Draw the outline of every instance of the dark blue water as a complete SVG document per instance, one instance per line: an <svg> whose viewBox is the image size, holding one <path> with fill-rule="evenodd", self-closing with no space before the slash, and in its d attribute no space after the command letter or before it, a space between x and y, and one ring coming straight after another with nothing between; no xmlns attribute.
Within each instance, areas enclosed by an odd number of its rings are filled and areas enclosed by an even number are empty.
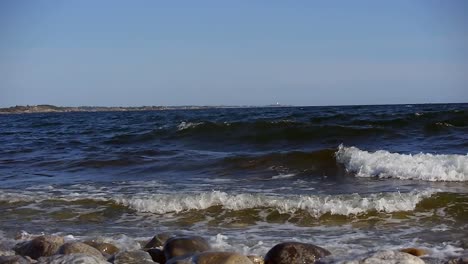
<svg viewBox="0 0 468 264"><path fill-rule="evenodd" d="M458 232L468 221L467 205L468 159L468 104L425 105L242 108L152 111L143 112L49 113L0 115L0 210L4 212L0 219L1 232L7 237L20 230L36 233L69 233L78 236L103 235L109 237L123 234L132 238L149 236L160 230L177 230L211 236L223 247L231 246L239 251L249 233L247 251L261 253L275 242L290 238L324 244L333 250L361 251L370 245L389 248L419 242L422 246L442 252L452 252L462 248L466 231ZM363 236L359 240L353 235L357 232ZM397 239L389 234L398 234ZM336 234L343 234L340 240Z"/></svg>

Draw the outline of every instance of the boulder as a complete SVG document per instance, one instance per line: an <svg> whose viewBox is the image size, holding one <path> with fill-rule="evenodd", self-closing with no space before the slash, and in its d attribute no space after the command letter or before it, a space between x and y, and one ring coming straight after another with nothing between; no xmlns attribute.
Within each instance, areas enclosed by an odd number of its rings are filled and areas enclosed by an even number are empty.
<svg viewBox="0 0 468 264"><path fill-rule="evenodd" d="M16 255L12 256L0 256L0 264L30 264L31 262L26 258L22 256Z"/></svg>
<svg viewBox="0 0 468 264"><path fill-rule="evenodd" d="M43 257L39 258L37 264L69 264L74 263L79 264L77 263L94 264L108 264L110 263L106 261L101 258L93 256L80 253L75 254L61 255L56 255L47 257Z"/></svg>
<svg viewBox="0 0 468 264"><path fill-rule="evenodd" d="M428 254L426 250L418 248L405 248L400 250L400 252L402 252L410 254L414 256L421 256L426 255Z"/></svg>
<svg viewBox="0 0 468 264"><path fill-rule="evenodd" d="M154 248L159 248L163 247L164 243L173 236L171 234L167 233L162 233L154 236L144 247L145 249Z"/></svg>
<svg viewBox="0 0 468 264"><path fill-rule="evenodd" d="M33 239L33 240L17 244L14 248L14 250L18 255L27 256L31 257L33 259L37 259L44 256L50 256L56 253L57 251L64 242L63 237L46 235L47 236L40 236Z"/></svg>
<svg viewBox="0 0 468 264"><path fill-rule="evenodd" d="M193 261L194 264L253 264L253 262L247 257L243 255L237 253L227 252L204 252L194 256Z"/></svg>
<svg viewBox="0 0 468 264"><path fill-rule="evenodd" d="M174 257L182 256L190 254L194 254L203 252L209 250L210 246L207 241L203 238L199 236L178 236L180 237L175 237L168 239L164 245L163 251L167 260L169 260Z"/></svg>
<svg viewBox="0 0 468 264"><path fill-rule="evenodd" d="M365 256L359 257L357 259L340 262L338 263L345 264L424 264L425 262L420 258L404 252L396 251L387 250L375 252Z"/></svg>
<svg viewBox="0 0 468 264"><path fill-rule="evenodd" d="M153 261L158 263L162 264L166 263L166 259L164 253L161 249L157 248L151 248L147 250L147 251L150 255Z"/></svg>
<svg viewBox="0 0 468 264"><path fill-rule="evenodd" d="M175 257L166 262L166 264L252 264L254 263L246 256L237 253L229 252L216 252L210 251L208 252L204 252L193 255L187 255Z"/></svg>
<svg viewBox="0 0 468 264"><path fill-rule="evenodd" d="M272 249L271 248L268 252L265 257L264 262L266 264L277 264L314 263L318 259L331 254L328 250L311 244L295 242L286 242L275 245Z"/></svg>
<svg viewBox="0 0 468 264"><path fill-rule="evenodd" d="M91 246L84 243L78 242L69 242L64 244L59 248L58 253L59 254L67 255L80 253L97 257L101 259L105 259L104 258L101 252L95 248Z"/></svg>
<svg viewBox="0 0 468 264"><path fill-rule="evenodd" d="M167 261L166 264L193 264L193 255L189 254L187 255L175 257Z"/></svg>
<svg viewBox="0 0 468 264"><path fill-rule="evenodd" d="M120 251L119 248L114 245L110 243L101 243L94 241L85 241L83 243L88 245L98 250L104 255L104 254L113 255L119 252Z"/></svg>
<svg viewBox="0 0 468 264"><path fill-rule="evenodd" d="M140 250L136 250L134 251L127 251L121 252L115 255L113 262L115 264L154 264L154 263L151 257L147 252Z"/></svg>

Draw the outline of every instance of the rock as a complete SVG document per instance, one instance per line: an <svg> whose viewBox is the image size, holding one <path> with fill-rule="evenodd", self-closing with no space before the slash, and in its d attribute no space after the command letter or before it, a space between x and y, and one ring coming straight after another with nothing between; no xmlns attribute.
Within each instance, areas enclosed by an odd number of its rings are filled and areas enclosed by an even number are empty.
<svg viewBox="0 0 468 264"><path fill-rule="evenodd" d="M115 255L113 263L116 264L154 264L154 263L151 257L147 252L140 250L136 250L134 251L127 251L121 252Z"/></svg>
<svg viewBox="0 0 468 264"><path fill-rule="evenodd" d="M101 243L94 241L85 241L83 243L88 245L98 250L102 253L104 254L113 255L119 252L120 251L119 248L114 245L110 243Z"/></svg>
<svg viewBox="0 0 468 264"><path fill-rule="evenodd" d="M67 255L72 254L76 254L80 253L97 257L101 259L105 259L104 258L101 252L95 248L91 246L84 243L78 242L69 242L64 244L59 248L58 253L59 254Z"/></svg>
<svg viewBox="0 0 468 264"><path fill-rule="evenodd" d="M247 257L255 264L264 264L264 261L263 257L254 255L248 255Z"/></svg>
<svg viewBox="0 0 468 264"><path fill-rule="evenodd" d="M384 251L380 251L372 253L363 257L360 257L356 259L342 262L338 263L347 264L424 264L425 262L421 259L417 257L407 253L396 251L386 250Z"/></svg>
<svg viewBox="0 0 468 264"><path fill-rule="evenodd" d="M417 248L403 248L405 249L401 249L400 252L404 252L410 254L414 256L421 256L426 255L428 254L426 250Z"/></svg>
<svg viewBox="0 0 468 264"><path fill-rule="evenodd" d="M31 257L33 259L37 259L44 256L50 256L56 253L57 251L64 242L64 238L57 236L53 236L48 235L42 236L37 237L30 241L25 242L18 244L14 247L14 251L19 255Z"/></svg>
<svg viewBox="0 0 468 264"><path fill-rule="evenodd" d="M318 259L331 254L329 251L323 248L310 244L295 242L287 242L278 244L268 251L265 257L264 262L266 264L281 264L310 263L314 263Z"/></svg>
<svg viewBox="0 0 468 264"><path fill-rule="evenodd" d="M253 262L247 257L243 255L237 253L227 252L204 252L194 256L193 261L193 263L198 264L253 264Z"/></svg>
<svg viewBox="0 0 468 264"><path fill-rule="evenodd" d="M147 250L147 251L150 255L153 261L161 264L166 263L166 259L164 253L161 249L157 248L151 248Z"/></svg>
<svg viewBox="0 0 468 264"><path fill-rule="evenodd" d="M246 256L237 253L229 252L215 252L209 251L211 252L204 252L193 255L187 255L175 257L166 262L166 264L252 264L254 263Z"/></svg>
<svg viewBox="0 0 468 264"><path fill-rule="evenodd" d="M180 257L175 257L167 261L166 264L193 264L193 255L189 254L190 255L178 256Z"/></svg>
<svg viewBox="0 0 468 264"><path fill-rule="evenodd" d="M0 264L30 264L31 262L26 258L22 256L16 255L12 256L0 256Z"/></svg>
<svg viewBox="0 0 468 264"><path fill-rule="evenodd" d="M175 237L168 239L164 245L163 251L167 260L169 260L174 257L187 255L188 254L194 254L203 252L209 250L210 246L207 241L203 238L199 236L178 236L180 237Z"/></svg>
<svg viewBox="0 0 468 264"><path fill-rule="evenodd" d="M80 263L87 264L109 264L109 262L97 257L80 253L76 254L60 255L56 255L48 257L42 257L38 260L37 264L68 264L72 263L76 264Z"/></svg>
<svg viewBox="0 0 468 264"><path fill-rule="evenodd" d="M171 234L167 233L162 233L154 236L144 247L145 249L154 248L158 248L163 247L164 243L173 236Z"/></svg>

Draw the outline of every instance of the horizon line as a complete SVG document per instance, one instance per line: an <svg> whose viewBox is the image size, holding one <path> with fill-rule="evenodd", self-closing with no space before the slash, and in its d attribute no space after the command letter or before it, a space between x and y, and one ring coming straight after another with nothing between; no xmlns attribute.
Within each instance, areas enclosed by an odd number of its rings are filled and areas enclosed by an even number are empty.
<svg viewBox="0 0 468 264"><path fill-rule="evenodd" d="M37 104L13 105L4 107L0 106L0 109L5 109L19 107L32 107L45 106L63 108L84 108L88 107L105 108L130 108L153 107L166 107L170 108L183 107L205 107L220 108L225 107L229 108L242 107L253 107L251 108L260 107L324 107L347 106L378 106L401 105L419 105L442 104L468 104L468 102L425 102L423 103L387 103L365 104L340 104L318 105L306 105L284 104L276 104L254 105L255 104L250 105L246 104L244 105L212 104L192 104L170 105L135 105L131 106L115 105L111 106L99 105L88 105L68 106L64 105L44 104Z"/></svg>

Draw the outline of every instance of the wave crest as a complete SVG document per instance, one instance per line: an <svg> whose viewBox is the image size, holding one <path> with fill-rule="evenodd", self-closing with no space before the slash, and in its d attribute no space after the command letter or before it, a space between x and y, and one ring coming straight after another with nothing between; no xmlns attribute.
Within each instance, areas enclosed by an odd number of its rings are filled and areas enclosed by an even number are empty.
<svg viewBox="0 0 468 264"><path fill-rule="evenodd" d="M390 213L400 211L409 211L414 210L417 204L423 199L431 196L435 192L431 190L425 190L421 191L415 191L408 193L395 193L373 194L368 196L364 196L357 194L348 195L322 196L315 195L303 196L279 197L275 196L258 194L230 194L218 191L207 192L198 194L158 194L143 198L132 198L128 199L122 198L116 199L116 202L140 212L148 212L160 214L175 212L175 213L192 210L204 210L214 206L220 206L226 210L240 210L260 208L271 208L276 210L280 213L284 213L291 214L301 210L307 212L315 217L319 217L325 214L338 215L355 215L373 211Z"/></svg>
<svg viewBox="0 0 468 264"><path fill-rule="evenodd" d="M414 155L408 154L391 153L385 150L381 150L374 152L363 151L355 147L346 147L340 145L336 154L337 161L343 164L347 171L354 173L359 177L371 177L376 176L382 178L394 178L408 180L441 181L468 181L468 155L437 155L422 153Z"/></svg>

